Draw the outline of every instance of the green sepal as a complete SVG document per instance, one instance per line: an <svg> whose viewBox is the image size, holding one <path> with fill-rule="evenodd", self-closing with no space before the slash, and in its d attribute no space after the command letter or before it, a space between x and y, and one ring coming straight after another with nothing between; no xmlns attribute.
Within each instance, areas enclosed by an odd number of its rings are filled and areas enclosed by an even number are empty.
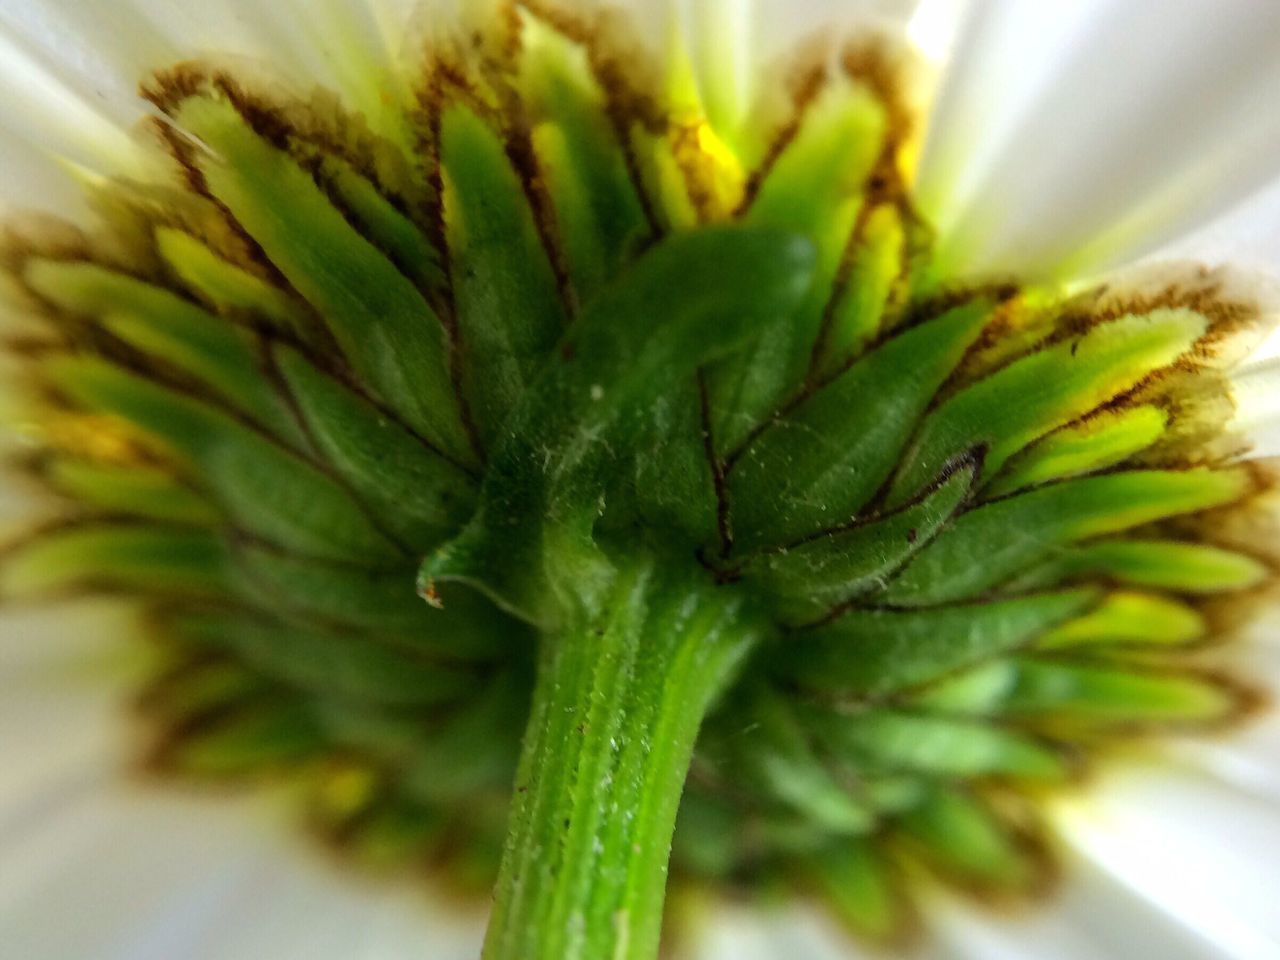
<svg viewBox="0 0 1280 960"><path fill-rule="evenodd" d="M298 428L280 397L272 390L263 366L262 352L251 331L230 324L166 290L91 263L33 259L27 263L23 277L31 287L64 309L95 318L99 325L129 345L196 378L213 388L228 403L253 417L267 429L293 445L301 442Z"/></svg>
<svg viewBox="0 0 1280 960"><path fill-rule="evenodd" d="M272 146L255 133L231 104L206 97L191 97L175 110L173 119L216 151L217 163L199 155L200 170L213 195L228 208L299 293L320 313L349 361L385 401L434 442L460 460L471 456L449 370L450 345L438 316L411 281L345 219L311 177L288 154Z"/></svg>
<svg viewBox="0 0 1280 960"><path fill-rule="evenodd" d="M789 635L770 651L774 674L810 690L851 697L877 698L934 681L960 669L1029 644L1042 633L1082 612L1098 600L1098 590L1090 588L969 605L959 605L919 610L851 610L827 625Z"/></svg>
<svg viewBox="0 0 1280 960"><path fill-rule="evenodd" d="M778 597L778 613L793 621L812 619L873 586L882 584L931 540L952 517L970 492L977 466L971 461L959 464L919 501L879 518L868 519L749 561L746 567L748 577Z"/></svg>
<svg viewBox="0 0 1280 960"><path fill-rule="evenodd" d="M212 528L218 521L217 511L206 497L157 466L139 463L124 464L95 461L67 454L57 454L43 460L37 467L41 479L61 494L95 510L112 515L143 518Z"/></svg>
<svg viewBox="0 0 1280 960"><path fill-rule="evenodd" d="M880 944L897 943L910 932L916 917L901 887L901 882L874 843L855 840L841 840L803 860L797 867L801 877L813 887L833 914L856 935Z"/></svg>
<svg viewBox="0 0 1280 960"><path fill-rule="evenodd" d="M225 260L207 246L187 233L171 228L158 228L155 232L156 249L161 257L188 288L219 310L233 313L240 312L267 320L274 329L295 335L307 341L314 339L313 319L309 316L305 305L284 290Z"/></svg>
<svg viewBox="0 0 1280 960"><path fill-rule="evenodd" d="M999 817L990 805L976 795L960 789L939 786L929 792L926 801L903 817L900 829L915 842L920 857L945 875L959 878L964 886L984 888L992 893L1027 894L1044 884L1047 864L1043 860L1043 852L1029 845L1028 838Z"/></svg>
<svg viewBox="0 0 1280 960"><path fill-rule="evenodd" d="M1118 464L1156 443L1165 433L1169 415L1154 406L1138 406L1112 411L1104 411L1079 423L1070 425L1048 435L1008 461L1003 469L983 490L984 498L991 499L1043 483L1101 470Z"/></svg>
<svg viewBox="0 0 1280 960"><path fill-rule="evenodd" d="M812 706L802 711L806 726L829 753L858 771L909 771L935 778L948 779L999 776L1021 780L1060 781L1070 773L1070 767L1060 753L1028 736L987 723L974 720L916 714L900 709L881 708L862 712L843 712Z"/></svg>
<svg viewBox="0 0 1280 960"><path fill-rule="evenodd" d="M567 605L588 604L609 579L610 568L592 541L592 529L602 507L601 497L616 475L616 451L629 449L631 437L653 404L691 378L698 366L739 346L766 316L790 308L804 291L812 261L810 245L786 233L721 226L674 237L651 250L583 312L513 414L508 437L491 459L477 516L460 537L426 560L420 572L420 586L426 591L434 581L456 579L473 583L516 614L540 625L555 622Z"/></svg>
<svg viewBox="0 0 1280 960"><path fill-rule="evenodd" d="M37 597L60 591L79 589L125 590L148 596L218 596L228 591L228 553L218 536L206 530L135 522L89 521L41 533L35 538L12 545L0 553L0 599Z"/></svg>
<svg viewBox="0 0 1280 960"><path fill-rule="evenodd" d="M387 529L416 550L425 552L448 532L457 529L473 511L479 484L467 472L339 381L321 371L294 350L277 347L276 358L312 438L329 464L360 496Z"/></svg>
<svg viewBox="0 0 1280 960"><path fill-rule="evenodd" d="M925 419L911 447L905 452L889 498L890 504L901 503L917 493L949 459L966 450L981 446L986 452L984 471L989 477L999 471L1006 461L1030 442L1133 388L1152 372L1168 366L1190 351L1209 326L1203 315L1186 309L1157 309L1143 315L1129 315L1096 326L1082 336L1035 352L989 375L945 401Z"/></svg>
<svg viewBox="0 0 1280 960"><path fill-rule="evenodd" d="M475 677L470 671L425 660L410 650L396 647L368 638L357 639L316 628L297 627L266 617L245 614L209 612L176 616L165 622L179 637L207 648L231 652L247 666L292 687L342 702L394 707L425 707L466 697L475 685Z"/></svg>
<svg viewBox="0 0 1280 960"><path fill-rule="evenodd" d="M1202 639L1206 630L1206 624L1202 615L1185 604L1163 596L1127 591L1118 591L1109 595L1091 611L1052 630L1040 638L1037 645L1041 650L1101 645L1131 645L1164 647L1183 645Z"/></svg>
<svg viewBox="0 0 1280 960"><path fill-rule="evenodd" d="M187 734L164 755L164 765L190 776L216 779L261 776L282 767L290 767L307 758L323 755L328 745L309 705L301 699L275 696L235 710L224 716L216 716Z"/></svg>
<svg viewBox="0 0 1280 960"><path fill-rule="evenodd" d="M805 111L799 129L768 172L744 217L745 224L789 230L809 238L817 251L816 267L807 295L795 311L771 318L747 349L710 370L709 383L715 433L726 450L736 448L756 426L767 419L805 379L812 365L815 346L839 270L862 203L864 182L881 151L887 125L884 105L865 87L836 76Z"/></svg>
<svg viewBox="0 0 1280 960"><path fill-rule="evenodd" d="M639 250L640 243L651 231L608 112L607 94L593 76L584 49L522 9L524 32L522 38L520 77L531 119L531 138L554 210L568 268L577 295L589 301Z"/></svg>
<svg viewBox="0 0 1280 960"><path fill-rule="evenodd" d="M512 410L538 372L565 327L566 319L552 266L537 229L527 197L497 134L470 109L454 104L445 109L440 120L440 151L445 181L444 214L457 323L463 347L463 386L472 402L483 440L491 447L503 439Z"/></svg>
<svg viewBox="0 0 1280 960"><path fill-rule="evenodd" d="M372 242L426 295L438 295L448 284L439 254L416 223L384 196L370 180L347 163L328 156L319 161L325 184L346 215L355 221L361 233Z"/></svg>
<svg viewBox="0 0 1280 960"><path fill-rule="evenodd" d="M762 686L750 696L748 702L735 705L730 712L736 726L722 737L730 750L734 781L749 784L758 795L795 812L816 830L830 834L862 836L871 832L876 822L876 812L836 779L815 749L812 736L790 701Z"/></svg>
<svg viewBox="0 0 1280 960"><path fill-rule="evenodd" d="M1226 505L1241 499L1251 489L1248 473L1240 468L1173 471L1152 470L1115 473L1065 481L981 506L963 515L915 558L883 595L884 602L911 606L951 602L975 597L1053 555L1056 550L1077 541L1127 530L1154 521ZM1035 531L1035 536L1009 536L1010 531Z"/></svg>
<svg viewBox="0 0 1280 960"><path fill-rule="evenodd" d="M531 643L523 628L463 586L449 587L434 599L444 610L433 610L415 591L412 567L382 571L285 555L245 544L237 549L238 583L242 595L265 608L297 622L379 632L422 650L458 659L486 658L500 654L508 647Z"/></svg>
<svg viewBox="0 0 1280 960"><path fill-rule="evenodd" d="M401 787L407 795L430 802L465 802L466 798L485 792L502 793L509 789L515 775L520 743L519 732L528 715L530 686L528 677L521 670L506 670L491 680L482 691L471 695L469 702L432 730L430 738L419 737L414 750L404 763Z"/></svg>
<svg viewBox="0 0 1280 960"><path fill-rule="evenodd" d="M735 546L745 550L788 543L852 521L898 464L903 450L927 404L990 318L991 305L986 299L968 303L894 337L775 421L746 448L728 476ZM938 463L932 476L941 474L944 464Z"/></svg>
<svg viewBox="0 0 1280 960"><path fill-rule="evenodd" d="M1253 557L1207 544L1160 540L1114 539L1089 543L1061 552L1017 581L1019 585L1031 582L1043 584L1100 576L1126 584L1193 594L1202 594L1246 590L1263 583L1269 574L1267 566Z"/></svg>
<svg viewBox="0 0 1280 960"><path fill-rule="evenodd" d="M403 556L395 544L373 525L345 488L295 453L289 451L217 409L97 358L63 356L46 361L43 370L65 394L92 409L112 412L145 429L198 466L201 481L209 486L217 503L241 530L309 555L374 564Z"/></svg>
<svg viewBox="0 0 1280 960"><path fill-rule="evenodd" d="M1178 723L1202 724L1220 722L1238 714L1242 706L1240 692L1207 676L1166 667L1147 669L1086 662L1062 662L1024 657L1017 660L1016 681L999 706L1002 713L1030 718L1069 730L1111 725Z"/></svg>

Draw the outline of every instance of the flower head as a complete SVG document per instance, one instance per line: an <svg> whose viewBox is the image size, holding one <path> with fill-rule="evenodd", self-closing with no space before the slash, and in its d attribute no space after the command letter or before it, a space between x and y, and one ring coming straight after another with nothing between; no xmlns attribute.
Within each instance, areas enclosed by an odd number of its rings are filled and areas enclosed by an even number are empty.
<svg viewBox="0 0 1280 960"><path fill-rule="evenodd" d="M55 6L18 19L9 55L65 110L42 143L85 183L94 220L11 230L3 257L19 324L8 339L23 386L21 471L58 499L57 512L0 547L0 598L12 603L92 592L128 596L143 613L154 654L140 698L152 770L205 781L284 778L300 788L312 824L359 862L431 867L456 888L497 889L487 957L652 957L658 945L667 875L686 886L813 891L858 936L889 943L909 936L937 884L993 902L1033 899L1053 885L1060 858L1044 813L1099 765L1142 752L1152 734L1230 727L1262 703L1262 690L1208 654L1243 628L1272 586L1270 470L1246 459L1236 368L1270 329L1268 289L1230 270L1162 265L1100 278L1106 269L1258 180L1262 167L1163 156L1158 115L1149 130L1156 173L1099 184L1087 157L1071 159L1083 196L1044 190L1044 162L977 173L972 149L1012 135L981 97L982 52L1007 28L979 9L921 161L924 63L886 27L780 43L734 3L674 7L655 39L634 28L655 18L613 7L520 0L417 15L340 4L325 18L294 10L282 54L251 32L253 59L164 45L160 29L131 38L146 66L90 110L75 75L41 74L32 42L58 20ZM1042 138L1079 120L1055 90L1023 134ZM148 110L131 136L103 119L130 110L133 79ZM1067 203L1052 232L1036 219Z"/></svg>

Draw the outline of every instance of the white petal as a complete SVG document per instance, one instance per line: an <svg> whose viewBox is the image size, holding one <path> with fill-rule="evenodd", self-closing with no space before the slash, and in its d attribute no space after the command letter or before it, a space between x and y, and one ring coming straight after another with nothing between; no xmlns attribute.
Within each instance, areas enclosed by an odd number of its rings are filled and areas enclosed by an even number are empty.
<svg viewBox="0 0 1280 960"><path fill-rule="evenodd" d="M941 229L943 252L950 270L1088 273L1131 259L1214 217L1273 178L1280 168L1280 112L1273 108L1280 91L1280 62L1273 42L1280 28L1280 5L1261 0L1238 0L1209 4L1196 0L1059 0L1033 4L1007 0L979 0L945 82L921 172L922 203Z"/></svg>
<svg viewBox="0 0 1280 960"><path fill-rule="evenodd" d="M1077 849L1137 895L1167 913L1170 919L1202 937L1236 960L1271 960L1280 955L1280 911L1276 910L1276 863L1280 861L1280 807L1272 800L1244 792L1190 769L1151 766L1117 775L1090 796L1062 807L1059 820L1066 837Z"/></svg>
<svg viewBox="0 0 1280 960"><path fill-rule="evenodd" d="M411 885L383 886L346 874L306 844L281 797L195 795L168 784L143 783L125 774L130 742L123 701L131 685L132 617L123 605L95 602L45 614L6 612L0 619L0 755L5 759L0 785L0 916L5 955L40 960L167 960L179 956L210 960L370 960L409 956L432 960L462 960L478 954L484 917L434 903Z"/></svg>
<svg viewBox="0 0 1280 960"><path fill-rule="evenodd" d="M1048 902L1027 907L1010 917L990 916L974 909L972 904L956 901L939 904L932 917L940 938L950 946L955 955L976 960L1149 960L1225 960L1225 956L1214 944L1181 926L1176 920L1089 862L1070 862L1062 889Z"/></svg>
<svg viewBox="0 0 1280 960"><path fill-rule="evenodd" d="M1257 269L1280 277L1280 175L1222 215L1201 228L1180 238L1156 251L1152 259L1190 259L1212 264L1230 262L1242 267Z"/></svg>

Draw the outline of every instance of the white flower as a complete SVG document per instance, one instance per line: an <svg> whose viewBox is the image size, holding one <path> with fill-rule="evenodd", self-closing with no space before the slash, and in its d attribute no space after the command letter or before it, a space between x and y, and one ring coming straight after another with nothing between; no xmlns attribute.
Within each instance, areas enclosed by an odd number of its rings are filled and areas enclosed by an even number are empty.
<svg viewBox="0 0 1280 960"><path fill-rule="evenodd" d="M921 202L943 237L942 251L956 271L1092 277L1150 256L1204 259L1280 271L1280 5L1269 0L973 0L965 17L952 17L953 2L925 2L910 23L910 36L945 57L919 176ZM0 616L0 938L5 955L34 960L170 958L464 958L477 953L484 919L407 891L348 877L279 824L282 798L202 796L130 778L127 697L137 667L131 615L118 604L96 601L50 612L4 611ZM1224 743L1193 743L1056 807L1074 867L1060 900L1036 913L996 919L937 895L937 939L925 955L989 958L1280 958L1280 912L1274 904L1280 864L1280 727L1273 718ZM407 0L209 0L0 0L0 80L7 98L0 124L0 200L7 206L82 215L81 184L99 177L134 174L148 162L126 131L146 112L135 86L148 70L207 51L265 58L291 78L341 91L356 108L404 92L370 83L443 13ZM688 0L671 19L657 0L628 0L650 46L685 42L705 99L727 128L741 122L772 79L767 67L798 38L868 19L905 23L913 3ZM770 916L734 908L715 921L702 950L707 957L840 957L852 949L807 912ZM1280 403L1264 356L1240 382L1241 422L1256 432L1263 452L1280 451ZM1265 623L1242 654L1253 674L1280 688L1280 647ZM45 507L17 488L0 489L0 540ZM21 421L5 407L0 436L6 449L23 444Z"/></svg>

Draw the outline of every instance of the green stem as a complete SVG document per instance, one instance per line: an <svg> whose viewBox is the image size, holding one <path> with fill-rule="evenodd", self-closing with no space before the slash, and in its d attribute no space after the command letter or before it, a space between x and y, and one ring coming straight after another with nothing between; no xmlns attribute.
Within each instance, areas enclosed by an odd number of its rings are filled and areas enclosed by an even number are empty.
<svg viewBox="0 0 1280 960"><path fill-rule="evenodd" d="M484 960L650 960L657 955L674 822L697 733L706 712L761 633L743 612L741 595L681 566L677 571L650 561L633 564L620 571L601 615L543 640L536 690L517 777L509 831L484 952Z"/></svg>

